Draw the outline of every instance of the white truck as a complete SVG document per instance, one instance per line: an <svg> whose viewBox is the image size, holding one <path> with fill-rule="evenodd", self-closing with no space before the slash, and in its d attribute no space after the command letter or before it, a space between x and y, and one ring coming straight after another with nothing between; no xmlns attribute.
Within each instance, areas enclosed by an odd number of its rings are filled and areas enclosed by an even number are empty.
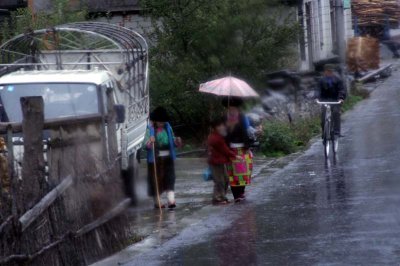
<svg viewBox="0 0 400 266"><path fill-rule="evenodd" d="M30 96L42 96L44 103L44 110L45 120L59 121L98 116L102 118L102 136L105 154L104 159L112 148L109 143L116 143L120 169L126 176L134 173L136 154L140 148L144 138L149 110L148 61L148 47L144 37L129 29L105 23L84 22L63 25L50 29L37 30L20 35L4 43L0 48L0 135L5 136L7 128L17 128L22 122L22 114L20 104L20 98ZM22 160L23 142L17 130L12 130L14 146L13 151L16 171ZM112 124L108 123L110 107L113 109L116 123ZM115 140L110 141L110 130L115 131ZM132 180L127 180L126 185L133 186ZM113 159L108 156L111 165ZM48 140L49 136L45 136L44 140ZM130 175L128 179L134 178Z"/></svg>

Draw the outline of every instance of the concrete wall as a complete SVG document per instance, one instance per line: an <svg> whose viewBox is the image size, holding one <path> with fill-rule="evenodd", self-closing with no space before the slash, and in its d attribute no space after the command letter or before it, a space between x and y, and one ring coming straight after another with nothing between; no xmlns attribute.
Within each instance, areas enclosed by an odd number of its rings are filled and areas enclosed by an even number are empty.
<svg viewBox="0 0 400 266"><path fill-rule="evenodd" d="M345 17L345 24L346 38L348 39L354 37L353 22L352 14L351 9L347 9L344 11Z"/></svg>
<svg viewBox="0 0 400 266"><path fill-rule="evenodd" d="M107 18L105 17L101 17L97 19L97 21L102 22L106 22L129 28L145 36L146 36L151 29L152 25L151 20L145 17L141 16L137 14L132 14L124 15L120 14L116 14L111 17Z"/></svg>
<svg viewBox="0 0 400 266"><path fill-rule="evenodd" d="M32 7L35 12L43 11L44 10L50 10L52 8L51 1L49 0L34 0L31 2L33 6Z"/></svg>
<svg viewBox="0 0 400 266"><path fill-rule="evenodd" d="M319 21L321 22L320 26L319 24L320 30L323 34L323 38L321 38L321 52L319 58L319 59L324 58L330 57L332 55L333 45L332 41L331 22L331 12L329 0L319 0L318 3L319 7L323 14L319 14Z"/></svg>
<svg viewBox="0 0 400 266"><path fill-rule="evenodd" d="M79 1L81 5L86 5L89 7L90 11L108 11L112 12L116 11L123 12L128 11L139 10L140 8L139 0L73 0L75 1Z"/></svg>

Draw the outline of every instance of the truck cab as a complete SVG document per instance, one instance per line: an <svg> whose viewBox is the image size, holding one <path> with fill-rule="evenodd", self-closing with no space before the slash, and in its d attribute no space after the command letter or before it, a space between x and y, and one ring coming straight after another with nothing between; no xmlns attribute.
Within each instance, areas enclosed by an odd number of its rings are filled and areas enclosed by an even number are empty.
<svg viewBox="0 0 400 266"><path fill-rule="evenodd" d="M132 104L118 90L117 82L109 72L102 70L74 70L26 71L22 70L0 77L0 123L21 124L23 119L20 104L20 97L41 96L44 102L44 120L59 120L100 116L102 120L102 132L108 132L111 126L117 138L113 141L117 146L118 155L121 161L121 171L128 171L134 164L136 153L141 146L147 126L147 97ZM105 145L104 149L107 154L103 157L107 158L110 150L109 143L110 134L104 134L102 141ZM22 164L22 145L17 145L14 153L18 164ZM110 111L115 111L117 124L112 125L108 123L110 116ZM128 116L126 112L135 109L134 118ZM20 143L24 142L17 133L13 138ZM43 140L49 140L50 136L45 130ZM137 104L141 104L143 108L139 108Z"/></svg>

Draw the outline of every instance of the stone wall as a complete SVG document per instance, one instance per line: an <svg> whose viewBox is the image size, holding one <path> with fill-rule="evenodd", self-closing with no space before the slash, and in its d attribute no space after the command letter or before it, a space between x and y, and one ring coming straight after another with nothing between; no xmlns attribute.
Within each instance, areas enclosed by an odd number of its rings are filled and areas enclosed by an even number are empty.
<svg viewBox="0 0 400 266"><path fill-rule="evenodd" d="M91 12L98 11L102 12L107 11L111 12L132 11L136 11L140 9L139 0L100 0L102 1L96 0L74 0L76 1L80 1L81 5L87 5L89 9Z"/></svg>
<svg viewBox="0 0 400 266"><path fill-rule="evenodd" d="M77 9L81 8L86 7L88 8L89 12L129 12L136 11L140 10L139 0L69 0L69 4L73 9ZM32 4L35 11L42 11L51 9L54 0L33 0ZM27 1L15 0L1 0L1 2L5 1L6 2L24 2L26 6Z"/></svg>
<svg viewBox="0 0 400 266"><path fill-rule="evenodd" d="M12 9L20 7L26 6L26 1L22 0L1 0L0 3L0 9Z"/></svg>
<svg viewBox="0 0 400 266"><path fill-rule="evenodd" d="M281 74L277 74L271 77L267 82L267 87L261 94L261 103L257 105L248 112L249 117L253 125L257 126L260 121L265 120L295 121L296 119L303 118L312 117L319 114L319 108L314 99L319 80L318 73L299 73L282 71Z"/></svg>
<svg viewBox="0 0 400 266"><path fill-rule="evenodd" d="M145 36L151 31L152 26L151 21L150 19L140 15L136 14L128 14L124 15L120 14L116 14L110 17L101 17L97 19L97 21L102 22L106 22L129 28Z"/></svg>

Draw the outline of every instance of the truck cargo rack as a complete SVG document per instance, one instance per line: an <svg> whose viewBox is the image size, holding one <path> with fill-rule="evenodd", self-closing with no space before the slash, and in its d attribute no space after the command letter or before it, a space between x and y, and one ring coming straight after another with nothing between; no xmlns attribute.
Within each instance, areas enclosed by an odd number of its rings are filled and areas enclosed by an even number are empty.
<svg viewBox="0 0 400 266"><path fill-rule="evenodd" d="M0 46L0 76L22 69L27 70L70 70L83 69L88 70L96 68L109 71L119 78L122 88L132 87L140 81L140 86L139 90L144 91L147 86L148 74L148 46L145 39L139 34L129 29L112 24L96 22L80 22L62 25L49 29L44 29L26 32L11 39Z"/></svg>

